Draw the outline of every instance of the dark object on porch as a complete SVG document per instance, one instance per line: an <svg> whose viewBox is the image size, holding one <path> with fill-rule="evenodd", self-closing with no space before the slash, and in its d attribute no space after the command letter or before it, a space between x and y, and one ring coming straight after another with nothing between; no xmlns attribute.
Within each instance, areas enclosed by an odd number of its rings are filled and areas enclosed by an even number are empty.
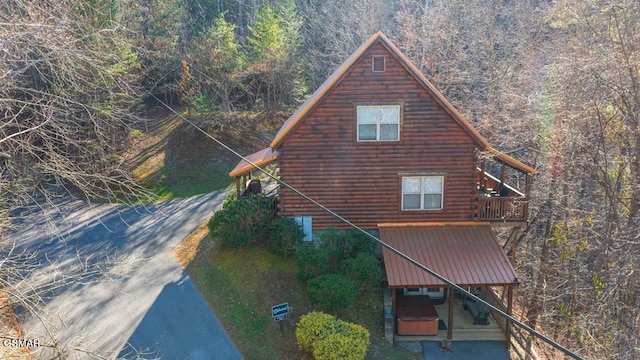
<svg viewBox="0 0 640 360"><path fill-rule="evenodd" d="M478 302L471 298L465 298L463 307L471 313L474 319L474 325L488 325L489 323L488 317L490 312L490 308L486 305L484 303ZM478 296L483 299L484 299L483 293L480 293Z"/></svg>
<svg viewBox="0 0 640 360"><path fill-rule="evenodd" d="M262 192L262 188L260 180L256 179L251 179L246 182L246 184L245 189L241 192L241 197L246 197L246 196L259 194Z"/></svg>
<svg viewBox="0 0 640 360"><path fill-rule="evenodd" d="M438 331L438 314L429 296L423 295L398 295L396 301L396 327L398 335L437 335Z"/></svg>
<svg viewBox="0 0 640 360"><path fill-rule="evenodd" d="M438 322L438 331L442 331L447 330L447 327L443 319L439 319Z"/></svg>

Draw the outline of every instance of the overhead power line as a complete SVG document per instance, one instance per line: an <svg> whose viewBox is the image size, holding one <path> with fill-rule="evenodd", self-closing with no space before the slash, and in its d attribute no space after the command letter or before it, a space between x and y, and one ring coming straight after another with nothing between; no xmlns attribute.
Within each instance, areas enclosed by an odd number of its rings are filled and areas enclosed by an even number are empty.
<svg viewBox="0 0 640 360"><path fill-rule="evenodd" d="M520 327L531 334L574 359L582 360L582 357L562 345L557 343L534 329L511 316L487 301L479 297L405 254L399 250L381 240L366 230L361 228L345 218L270 173L254 163L183 116L164 102L147 90L147 93L162 105L172 112L185 122L215 142L222 147L250 165L260 172L314 205L355 230L365 235L390 251L458 291L471 298L482 303L512 323Z"/></svg>

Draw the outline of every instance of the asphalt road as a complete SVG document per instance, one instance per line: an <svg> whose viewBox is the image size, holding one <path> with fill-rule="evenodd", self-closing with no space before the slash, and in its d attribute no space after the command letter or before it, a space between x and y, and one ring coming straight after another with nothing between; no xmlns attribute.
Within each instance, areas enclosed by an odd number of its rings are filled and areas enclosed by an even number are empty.
<svg viewBox="0 0 640 360"><path fill-rule="evenodd" d="M9 241L18 244L12 256L22 255L24 265L29 265L30 269L20 287L21 291L42 296L35 306L35 315L25 309L18 310L25 339L38 339L41 344L58 344L54 347L42 346L34 350L34 359L49 359L55 357L58 350L72 359L118 358L171 359L238 359L242 358L199 292L173 256L172 249L220 206L226 195L222 192L173 201L158 205L134 207L106 205L91 205L78 201L62 202L57 208L22 214L16 224L18 230L5 238L4 251L8 249Z"/></svg>

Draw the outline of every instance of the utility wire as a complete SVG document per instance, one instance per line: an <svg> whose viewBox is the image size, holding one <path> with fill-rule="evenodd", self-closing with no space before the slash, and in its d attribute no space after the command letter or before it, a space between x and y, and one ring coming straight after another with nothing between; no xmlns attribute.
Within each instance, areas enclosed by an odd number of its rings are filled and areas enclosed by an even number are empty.
<svg viewBox="0 0 640 360"><path fill-rule="evenodd" d="M495 306L439 274L390 245L384 242L377 237L365 230L293 187L254 163L224 143L208 133L176 111L164 102L147 90L149 95L188 124L215 142L222 147L250 165L257 170L286 188L318 207L332 216L355 230L360 232L395 254L399 256L453 288L477 301L479 301L511 322L517 325L531 334L574 359L580 360L584 359L574 352L559 344L532 328L516 319Z"/></svg>

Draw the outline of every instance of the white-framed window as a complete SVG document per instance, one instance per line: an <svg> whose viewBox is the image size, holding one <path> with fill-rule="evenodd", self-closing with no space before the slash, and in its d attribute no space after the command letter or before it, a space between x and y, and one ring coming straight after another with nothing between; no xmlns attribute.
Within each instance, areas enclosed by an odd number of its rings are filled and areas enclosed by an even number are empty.
<svg viewBox="0 0 640 360"><path fill-rule="evenodd" d="M441 210L443 207L443 202L444 176L411 176L402 178L402 210Z"/></svg>
<svg viewBox="0 0 640 360"><path fill-rule="evenodd" d="M437 288L404 288L403 295L427 295L434 299L441 299L445 297L445 287L441 287Z"/></svg>
<svg viewBox="0 0 640 360"><path fill-rule="evenodd" d="M399 141L400 105L385 105L383 106L357 106L356 114L357 122L357 137L358 141Z"/></svg>

